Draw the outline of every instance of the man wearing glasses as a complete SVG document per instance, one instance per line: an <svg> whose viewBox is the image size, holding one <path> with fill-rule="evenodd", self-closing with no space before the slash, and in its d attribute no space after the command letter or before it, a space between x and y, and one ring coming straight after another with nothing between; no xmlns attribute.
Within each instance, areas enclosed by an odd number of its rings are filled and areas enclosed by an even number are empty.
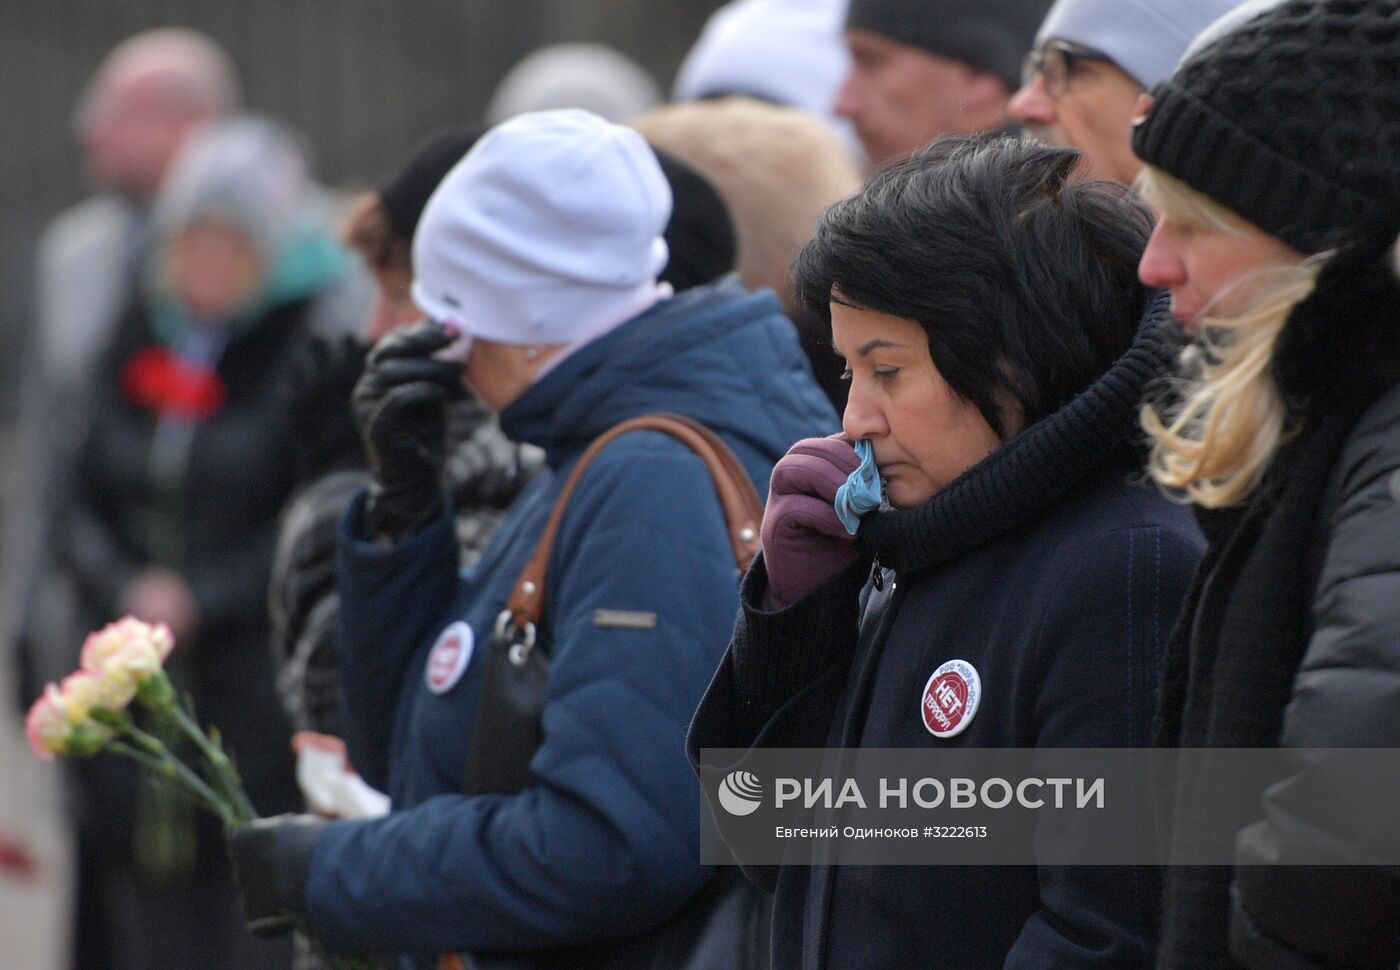
<svg viewBox="0 0 1400 970"><path fill-rule="evenodd" d="M1025 57L1020 89L1009 103L1011 117L1044 141L1077 148L1086 156L1082 175L1131 184L1141 167L1130 147L1131 122L1139 94L1170 74L1193 39L1211 23L1239 5L1241 0L1056 0L1038 31L1035 48Z"/></svg>

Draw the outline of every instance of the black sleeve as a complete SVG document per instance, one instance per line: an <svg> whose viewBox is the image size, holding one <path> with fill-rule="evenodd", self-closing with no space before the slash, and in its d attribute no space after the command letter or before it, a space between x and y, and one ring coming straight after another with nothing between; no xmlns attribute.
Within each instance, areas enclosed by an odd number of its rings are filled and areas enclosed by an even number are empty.
<svg viewBox="0 0 1400 970"><path fill-rule="evenodd" d="M84 484L92 479L85 466L89 459L87 447L79 458L75 494L55 528L60 545L61 560L70 568L85 600L94 605L102 615L115 617L120 611L122 595L127 585L143 570L143 565L125 549L98 510L100 499Z"/></svg>
<svg viewBox="0 0 1400 970"><path fill-rule="evenodd" d="M825 746L831 717L843 688L857 641L862 589L870 563L857 564L785 610L769 612L759 608L767 585L766 569L760 555L742 582L740 613L730 645L694 717L687 738L687 752L708 799L713 799L721 778L747 763L743 756L719 765L701 755L707 749L744 749ZM772 890L777 867L744 867L745 874L757 885ZM727 812L713 811L723 839Z"/></svg>
<svg viewBox="0 0 1400 970"><path fill-rule="evenodd" d="M785 707L833 668L847 669L858 637L861 592L869 563L855 565L786 609L766 612L760 606L767 584L766 568L760 554L746 575L741 588L741 608L735 630L720 668L701 703L690 730L692 747L750 747L763 735L777 734L789 742L782 746L819 746L825 742L829 725L801 723L784 727L773 723Z"/></svg>
<svg viewBox="0 0 1400 970"><path fill-rule="evenodd" d="M345 471L328 474L305 489L289 504L282 517L272 564L268 601L271 620L271 643L280 697L296 728L339 734L339 679L336 667L335 632L339 607L335 572L340 520L352 498L365 485L366 475L359 471Z"/></svg>
<svg viewBox="0 0 1400 970"><path fill-rule="evenodd" d="M93 366L88 394L83 398L85 430L67 473L72 479L58 520L53 527L61 562L70 569L85 601L95 607L95 612L114 619L119 614L124 588L149 565L124 542L113 526L121 517L119 489L114 488L109 456L102 451L98 418L108 412L117 412L124 407L119 391L121 364L140 343L141 335L146 332L145 309L135 302L124 310L108 345Z"/></svg>
<svg viewBox="0 0 1400 970"><path fill-rule="evenodd" d="M1321 574L1313 602L1313 632L1286 708L1281 743L1293 753L1297 771L1265 791L1262 819L1242 830L1237 839L1231 920L1231 950L1248 967L1396 967L1400 962L1400 826L1394 822L1395 805L1400 804L1400 771L1370 771L1336 749L1400 749L1400 392L1392 392L1364 418L1347 443L1335 478L1337 499ZM1336 866L1315 864L1336 859Z"/></svg>

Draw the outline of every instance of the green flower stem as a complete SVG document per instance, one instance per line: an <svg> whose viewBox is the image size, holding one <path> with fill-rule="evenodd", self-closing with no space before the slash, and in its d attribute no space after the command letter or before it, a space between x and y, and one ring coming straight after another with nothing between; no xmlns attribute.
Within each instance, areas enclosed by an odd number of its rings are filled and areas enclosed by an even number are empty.
<svg viewBox="0 0 1400 970"><path fill-rule="evenodd" d="M127 723L125 730L141 749L171 769L179 780L183 782L215 812L227 826L239 825L241 820L236 818L235 809L227 799L221 797L192 770L172 754L162 741L139 728L133 723Z"/></svg>
<svg viewBox="0 0 1400 970"><path fill-rule="evenodd" d="M119 735L125 735L134 741L135 747L115 738L107 743L109 750L133 759L163 778L182 784L202 803L216 813L230 831L256 819L256 813L244 794L234 765L218 743L210 738L180 706L167 682L151 684L147 692L152 702L147 705L161 713L168 714L201 751L214 775L208 783L176 757L160 739L140 729L126 712L98 711L94 716L96 721ZM321 952L333 970L377 970L377 964L360 958L334 955ZM308 919L301 914L289 914L296 930L312 940L316 938Z"/></svg>
<svg viewBox="0 0 1400 970"><path fill-rule="evenodd" d="M183 781L165 761L120 741L110 741L108 747L112 751L130 758L158 775Z"/></svg>
<svg viewBox="0 0 1400 970"><path fill-rule="evenodd" d="M229 796L233 818L229 825L241 825L253 821L258 815L243 791L241 781L231 760L219 745L215 744L179 704L175 702L168 711L178 725L200 750L220 778L222 788Z"/></svg>

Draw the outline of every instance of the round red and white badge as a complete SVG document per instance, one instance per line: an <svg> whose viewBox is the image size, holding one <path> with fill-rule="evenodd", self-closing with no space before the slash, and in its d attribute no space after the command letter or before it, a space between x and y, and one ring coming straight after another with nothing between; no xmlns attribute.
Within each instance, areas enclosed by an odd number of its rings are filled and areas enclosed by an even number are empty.
<svg viewBox="0 0 1400 970"><path fill-rule="evenodd" d="M979 673L971 664L962 660L950 660L936 669L927 681L921 697L920 712L925 727L936 737L949 738L957 735L967 728L977 711L982 693Z"/></svg>
<svg viewBox="0 0 1400 970"><path fill-rule="evenodd" d="M474 647L474 633L466 623L459 621L451 624L442 632L429 654L425 672L426 686L431 693L440 695L446 692L458 683L470 663Z"/></svg>

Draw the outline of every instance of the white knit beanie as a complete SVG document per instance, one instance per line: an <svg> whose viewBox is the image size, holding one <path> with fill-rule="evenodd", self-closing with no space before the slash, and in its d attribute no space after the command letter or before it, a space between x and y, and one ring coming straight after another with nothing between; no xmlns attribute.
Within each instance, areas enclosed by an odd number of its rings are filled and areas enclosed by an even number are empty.
<svg viewBox="0 0 1400 970"><path fill-rule="evenodd" d="M511 68L499 83L488 104L485 117L487 126L494 126L520 114L566 108L577 108L590 111L610 121L624 123L662 102L662 94L656 82L643 68L614 48L593 43L567 43L548 46L534 51Z"/></svg>
<svg viewBox="0 0 1400 970"><path fill-rule="evenodd" d="M740 94L803 109L827 119L834 118L834 104L852 64L843 34L847 0L735 0L714 13L683 62L674 83L674 101L686 101Z"/></svg>
<svg viewBox="0 0 1400 970"><path fill-rule="evenodd" d="M1146 89L1172 73L1182 55L1197 35L1215 20L1241 4L1241 0L1057 0L1046 16L1037 34L1036 46L1050 39L1061 39L1103 52Z"/></svg>
<svg viewBox="0 0 1400 970"><path fill-rule="evenodd" d="M575 344L656 301L658 275L669 259L663 233L671 215L672 193L652 150L638 133L584 111L570 109L521 115L488 132L446 176L427 202L413 240L414 300L431 319L455 322L473 337L511 344Z"/></svg>

